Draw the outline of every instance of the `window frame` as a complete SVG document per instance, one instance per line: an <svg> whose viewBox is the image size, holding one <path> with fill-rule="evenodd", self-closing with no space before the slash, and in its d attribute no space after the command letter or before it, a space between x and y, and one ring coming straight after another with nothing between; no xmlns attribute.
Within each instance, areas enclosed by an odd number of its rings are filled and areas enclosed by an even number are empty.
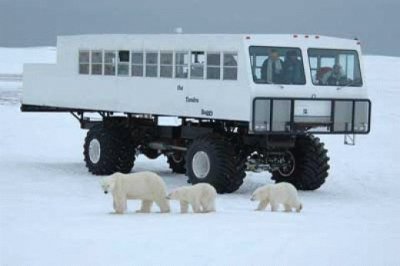
<svg viewBox="0 0 400 266"><path fill-rule="evenodd" d="M174 59L173 57L174 63L174 73L173 78L180 79L189 79L190 75L190 57L191 51L187 50L180 50L174 52ZM178 64L176 59L177 54L182 54L187 55L188 59L187 63L179 64ZM178 77L176 76L177 72L178 71L176 71L178 67L186 67L187 69L187 76L185 77Z"/></svg>
<svg viewBox="0 0 400 266"><path fill-rule="evenodd" d="M237 81L239 78L239 52L235 51L222 51L221 54L221 66L220 79L224 81ZM225 66L225 54L236 55L237 59L236 60L236 66L231 66L229 65ZM234 79L230 79L232 78L226 79L225 76L225 68L230 69L236 69L236 78Z"/></svg>
<svg viewBox="0 0 400 266"><path fill-rule="evenodd" d="M189 69L190 67L189 74L189 79L198 80L204 80L205 78L205 69L207 61L206 59L207 53L205 50L190 50L189 57ZM195 56L196 52L197 53L204 56L204 62L202 65L202 76L193 76L192 73L192 67L198 67L200 70L200 66L199 66L201 63L196 63L196 65L192 62L192 56Z"/></svg>
<svg viewBox="0 0 400 266"><path fill-rule="evenodd" d="M170 79L174 78L174 55L175 55L173 51L169 50L160 50L159 53L159 77L162 78ZM171 64L163 64L161 60L161 58L163 54L170 54L171 56ZM162 70L161 72L162 67L171 67L171 76L162 76Z"/></svg>
<svg viewBox="0 0 400 266"><path fill-rule="evenodd" d="M206 55L205 74L205 80L221 80L222 74L222 58L223 56L221 51L206 51ZM210 55L219 55L219 64L217 65L209 65L208 56ZM218 78L209 78L208 71L209 68L214 69L218 69Z"/></svg>
<svg viewBox="0 0 400 266"><path fill-rule="evenodd" d="M130 50L117 50L116 53L116 75L120 77L129 77L130 75L130 67L131 63L130 61L131 59ZM121 61L120 58L120 53L123 52L127 52L128 54L128 61ZM121 66L127 66L127 70L126 74L121 74L120 71Z"/></svg>
<svg viewBox="0 0 400 266"><path fill-rule="evenodd" d="M345 49L325 48L320 48L311 47L307 48L307 54L309 66L311 82L312 82L313 86L320 87L342 87L341 85L337 85L321 84L314 83L314 80L312 75L312 71L310 59L310 50L319 50L338 51L340 55L340 51L354 52L354 53L357 57L358 64L357 66L359 70L360 74L360 80L361 78L359 85L354 85L350 86L346 85L342 85L345 87L355 87L355 88L359 87L363 87L364 83L364 79L361 67L360 57L358 51L354 49ZM353 65L356 66L356 63ZM318 70L318 66L317 69L315 70Z"/></svg>
<svg viewBox="0 0 400 266"><path fill-rule="evenodd" d="M117 50L104 50L104 71L103 69L104 76L116 76L117 74ZM106 62L106 54L109 53L113 53L114 55L114 62L110 63ZM112 74L106 74L106 66L113 66L114 68L114 73Z"/></svg>
<svg viewBox="0 0 400 266"><path fill-rule="evenodd" d="M89 49L79 49L78 52L78 74L81 75L91 75L91 50ZM81 53L88 53L88 61L86 62L81 62ZM81 70L81 66L83 65L87 65L88 71L87 73L82 73Z"/></svg>
<svg viewBox="0 0 400 266"><path fill-rule="evenodd" d="M145 62L145 54L144 50L138 51L140 50L130 50L130 77L145 77L145 68L144 70ZM142 56L142 60L141 64L137 63L134 63L133 58L133 54L141 54ZM133 75L134 72L133 71L134 67L139 67L140 65L141 69L142 75Z"/></svg>
<svg viewBox="0 0 400 266"><path fill-rule="evenodd" d="M103 50L99 50L95 49L97 50L90 50L90 73L91 75L100 76L104 74L104 52ZM101 61L99 64L98 62L94 63L93 58L93 53L100 53L101 55ZM101 66L101 70L100 73L93 73L93 66Z"/></svg>
<svg viewBox="0 0 400 266"><path fill-rule="evenodd" d="M144 53L144 77L149 78L158 78L160 73L159 69L160 63L160 51L158 50L145 50ZM154 63L150 64L147 63L147 55L150 54L156 54L157 56L157 61L154 65ZM156 67L156 75L154 76L148 76L147 73L148 72L147 69L148 65L150 67Z"/></svg>

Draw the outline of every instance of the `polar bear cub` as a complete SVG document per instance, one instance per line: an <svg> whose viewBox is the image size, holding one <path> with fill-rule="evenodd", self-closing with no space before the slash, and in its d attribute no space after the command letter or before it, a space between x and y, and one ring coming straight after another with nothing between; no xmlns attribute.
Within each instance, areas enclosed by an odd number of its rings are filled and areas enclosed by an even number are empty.
<svg viewBox="0 0 400 266"><path fill-rule="evenodd" d="M127 209L127 199L137 199L142 200L141 207L137 212L146 213L150 212L153 202L157 204L162 213L170 212L169 202L166 198L166 186L161 177L154 173L150 172L141 172L130 174L123 174L117 172L110 176L104 177L101 181L101 185L105 193L112 193L113 199L113 206L116 213L121 214Z"/></svg>
<svg viewBox="0 0 400 266"><path fill-rule="evenodd" d="M202 213L208 212L212 212L216 211L215 205L215 201L217 193L214 187L208 184L204 183L200 183L192 186L187 186L181 187L169 194L167 198L173 200L179 200L180 202L181 213L187 213L189 205L191 205L193 212L197 213L204 212Z"/></svg>
<svg viewBox="0 0 400 266"><path fill-rule="evenodd" d="M286 212L291 212L294 207L298 213L302 210L302 205L299 200L297 191L295 187L289 183L283 182L271 185L266 185L256 189L252 195L251 200L254 201L260 201L257 209L256 210L260 211L265 210L269 203L271 206L271 211L276 211L281 203L283 205Z"/></svg>

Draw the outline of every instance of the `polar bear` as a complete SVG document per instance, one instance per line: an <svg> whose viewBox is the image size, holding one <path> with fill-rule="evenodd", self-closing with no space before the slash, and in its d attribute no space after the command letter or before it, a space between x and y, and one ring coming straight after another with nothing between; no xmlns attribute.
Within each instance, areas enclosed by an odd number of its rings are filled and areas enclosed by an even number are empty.
<svg viewBox="0 0 400 266"><path fill-rule="evenodd" d="M141 208L136 212L145 213L149 213L154 201L158 206L162 213L170 212L169 202L166 198L166 186L161 177L154 173L150 172L141 172L130 174L124 174L117 172L110 176L102 178L101 185L105 194L109 192L113 194L113 206L116 213L121 214L127 209L127 199L138 199L142 200Z"/></svg>
<svg viewBox="0 0 400 266"><path fill-rule="evenodd" d="M181 187L169 194L167 198L173 200L179 200L180 202L181 213L187 213L188 211L189 204L191 205L193 212L197 213L204 212L202 213L208 212L212 212L216 211L215 206L215 201L217 193L214 187L208 184L204 183L200 183L192 186L187 186Z"/></svg>
<svg viewBox="0 0 400 266"><path fill-rule="evenodd" d="M275 184L271 185L266 185L256 189L252 195L251 201L260 201L258 208L255 210L260 211L265 210L269 203L271 204L271 211L277 211L279 204L283 204L286 212L291 212L294 207L298 213L302 210L302 205L299 200L297 190L292 184L284 182Z"/></svg>

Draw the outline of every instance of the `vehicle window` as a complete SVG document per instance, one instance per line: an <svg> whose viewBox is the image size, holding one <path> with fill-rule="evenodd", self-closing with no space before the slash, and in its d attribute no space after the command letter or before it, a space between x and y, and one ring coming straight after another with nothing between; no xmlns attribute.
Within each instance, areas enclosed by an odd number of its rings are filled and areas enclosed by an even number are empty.
<svg viewBox="0 0 400 266"><path fill-rule="evenodd" d="M209 79L215 79L219 80L220 79L221 59L221 54L219 53L214 53L211 52L207 53L207 67L206 78Z"/></svg>
<svg viewBox="0 0 400 266"><path fill-rule="evenodd" d="M130 52L128 51L119 51L118 54L118 75L121 76L128 76L129 74L129 70Z"/></svg>
<svg viewBox="0 0 400 266"><path fill-rule="evenodd" d="M160 55L160 77L172 78L173 70L173 53L171 52L161 52Z"/></svg>
<svg viewBox="0 0 400 266"><path fill-rule="evenodd" d="M104 61L104 74L107 75L115 75L116 73L116 52L114 51L107 51L105 52Z"/></svg>
<svg viewBox="0 0 400 266"><path fill-rule="evenodd" d="M156 52L146 52L146 77L157 77L158 75L158 53Z"/></svg>
<svg viewBox="0 0 400 266"><path fill-rule="evenodd" d="M89 51L79 51L79 74L89 74L90 55Z"/></svg>
<svg viewBox="0 0 400 266"><path fill-rule="evenodd" d="M143 67L144 59L143 52L132 52L132 61L131 72L131 76L142 77L143 77L143 72L144 74Z"/></svg>
<svg viewBox="0 0 400 266"><path fill-rule="evenodd" d="M223 79L226 80L237 80L237 68L238 62L237 64L238 57L237 53L224 53L223 56Z"/></svg>
<svg viewBox="0 0 400 266"><path fill-rule="evenodd" d="M94 75L102 75L103 67L103 55L102 51L92 51L91 54L91 74Z"/></svg>
<svg viewBox="0 0 400 266"><path fill-rule="evenodd" d="M190 78L193 79L203 79L204 77L204 70L205 58L205 54L204 52L196 51L192 51L191 54L191 65Z"/></svg>
<svg viewBox="0 0 400 266"><path fill-rule="evenodd" d="M175 77L178 78L188 78L188 70L189 56L187 52L176 52L175 55Z"/></svg>
<svg viewBox="0 0 400 266"><path fill-rule="evenodd" d="M301 50L299 48L277 47L253 46L249 48L250 54L250 60L254 82L261 84L284 84L305 85L305 80L304 68Z"/></svg>
<svg viewBox="0 0 400 266"><path fill-rule="evenodd" d="M362 80L358 55L357 51L348 50L318 49L309 49L308 52L312 80L314 85L323 86L362 86Z"/></svg>

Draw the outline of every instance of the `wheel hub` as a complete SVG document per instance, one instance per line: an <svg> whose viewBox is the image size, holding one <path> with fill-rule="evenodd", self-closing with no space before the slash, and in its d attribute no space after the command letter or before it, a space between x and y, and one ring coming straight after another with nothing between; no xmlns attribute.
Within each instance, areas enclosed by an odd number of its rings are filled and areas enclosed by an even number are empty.
<svg viewBox="0 0 400 266"><path fill-rule="evenodd" d="M171 156L173 161L177 164L181 163L183 160L184 156L180 153L175 153Z"/></svg>
<svg viewBox="0 0 400 266"><path fill-rule="evenodd" d="M295 169L295 159L293 154L289 151L287 151L284 156L284 158L285 164L280 167L279 167L278 171L282 176L287 177L291 176L293 173Z"/></svg>
<svg viewBox="0 0 400 266"><path fill-rule="evenodd" d="M207 153L203 151L197 151L193 157L192 164L192 168L194 173L197 178L204 178L209 174L210 168L210 161L209 157Z"/></svg>
<svg viewBox="0 0 400 266"><path fill-rule="evenodd" d="M90 161L94 164L98 163L100 159L101 151L100 142L96 139L92 139L89 144L89 155Z"/></svg>

